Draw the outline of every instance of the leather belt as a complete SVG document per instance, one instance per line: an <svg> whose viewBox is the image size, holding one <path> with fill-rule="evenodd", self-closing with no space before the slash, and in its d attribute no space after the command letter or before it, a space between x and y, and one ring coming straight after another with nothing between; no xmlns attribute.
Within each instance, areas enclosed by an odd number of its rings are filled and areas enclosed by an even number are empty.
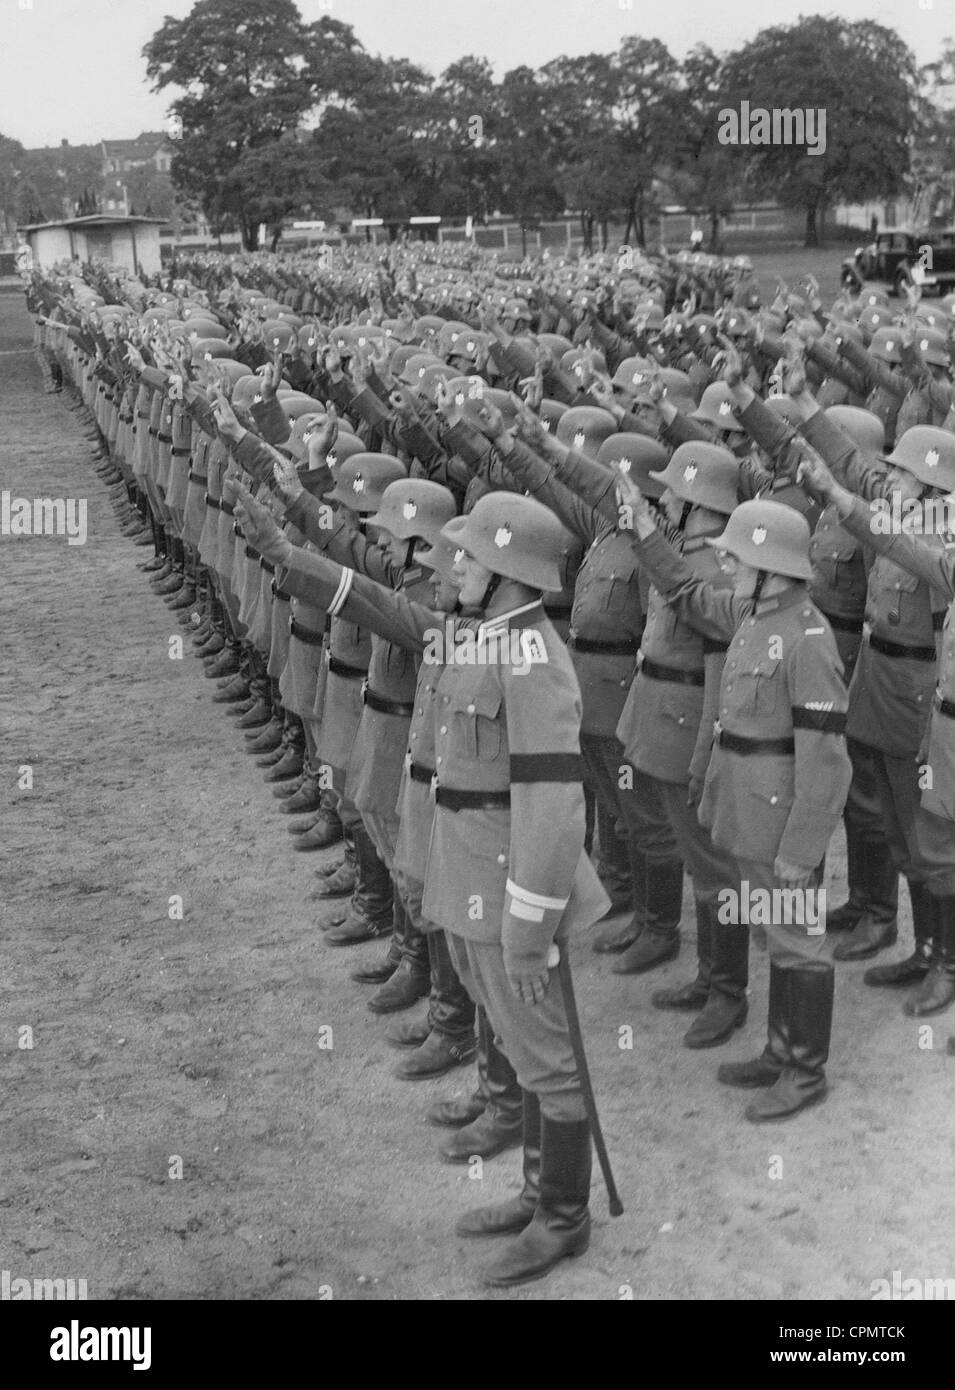
<svg viewBox="0 0 955 1390"><path fill-rule="evenodd" d="M572 613L572 605L565 604L551 605L545 602L543 605L547 616L552 619L563 620L569 620Z"/></svg>
<svg viewBox="0 0 955 1390"><path fill-rule="evenodd" d="M188 481L197 485L208 488L208 477L198 474L190 469L188 476Z"/></svg>
<svg viewBox="0 0 955 1390"><path fill-rule="evenodd" d="M679 669L660 664L652 660L644 658L639 667L640 674L654 680L677 683L694 686L703 686L705 682L705 673L701 671Z"/></svg>
<svg viewBox="0 0 955 1390"><path fill-rule="evenodd" d="M574 650L584 654L636 655L639 649L639 645L636 639L618 642L612 642L594 641L571 634L567 644Z"/></svg>
<svg viewBox="0 0 955 1390"><path fill-rule="evenodd" d="M161 432L158 432L156 436L159 441L164 444L172 444L172 436Z"/></svg>
<svg viewBox="0 0 955 1390"><path fill-rule="evenodd" d="M793 755L795 751L795 742L792 737L766 738L762 739L744 737L719 729L716 736L716 744L721 748L744 755L758 754L777 755Z"/></svg>
<svg viewBox="0 0 955 1390"><path fill-rule="evenodd" d="M378 695L368 687L367 680L362 689L362 700L363 704L379 712L399 716L410 717L414 711L414 703L405 703L392 700Z"/></svg>
<svg viewBox="0 0 955 1390"><path fill-rule="evenodd" d="M908 646L892 642L870 634L868 639L869 645L872 649L890 658L907 659L923 662L934 662L937 658L936 648L932 647Z"/></svg>
<svg viewBox="0 0 955 1390"><path fill-rule="evenodd" d="M221 505L219 500L210 496L208 492L205 493L205 502L206 506L215 510L221 510Z"/></svg>
<svg viewBox="0 0 955 1390"><path fill-rule="evenodd" d="M172 457L189 457L191 453L191 448L189 447L184 448L174 447L172 450Z"/></svg>
<svg viewBox="0 0 955 1390"><path fill-rule="evenodd" d="M324 633L317 633L299 624L294 617L290 617L289 622L291 636L308 645L317 646L323 645L324 639Z"/></svg>
<svg viewBox="0 0 955 1390"><path fill-rule="evenodd" d="M261 569L273 576L275 572L275 566L264 557L260 555L259 561Z"/></svg>
<svg viewBox="0 0 955 1390"><path fill-rule="evenodd" d="M328 666L330 672L347 679L367 679L367 670L354 667L329 654Z"/></svg>
<svg viewBox="0 0 955 1390"><path fill-rule="evenodd" d="M821 610L832 628L857 635L861 635L863 628L863 619L838 616Z"/></svg>
<svg viewBox="0 0 955 1390"><path fill-rule="evenodd" d="M411 761L408 765L408 770L411 780L421 783L430 783L435 775L434 770L422 764Z"/></svg>
<svg viewBox="0 0 955 1390"><path fill-rule="evenodd" d="M286 602L290 601L291 595L280 587L276 585L274 577L271 582L271 589L274 599Z"/></svg>
<svg viewBox="0 0 955 1390"><path fill-rule="evenodd" d="M246 542L246 559L249 561L256 562L260 560L261 556L260 552Z"/></svg>
<svg viewBox="0 0 955 1390"><path fill-rule="evenodd" d="M234 509L233 505L224 500L220 499L219 506L220 511L229 516L234 516Z"/></svg>
<svg viewBox="0 0 955 1390"><path fill-rule="evenodd" d="M712 655L717 653L724 654L728 651L728 643L715 639L703 637L703 652L704 656Z"/></svg>
<svg viewBox="0 0 955 1390"><path fill-rule="evenodd" d="M949 718L955 719L955 702L942 697L940 693L936 692L935 699L936 706L940 713Z"/></svg>
<svg viewBox="0 0 955 1390"><path fill-rule="evenodd" d="M510 807L510 790L467 791L445 788L438 785L435 790L436 804L454 812L464 809L486 809Z"/></svg>

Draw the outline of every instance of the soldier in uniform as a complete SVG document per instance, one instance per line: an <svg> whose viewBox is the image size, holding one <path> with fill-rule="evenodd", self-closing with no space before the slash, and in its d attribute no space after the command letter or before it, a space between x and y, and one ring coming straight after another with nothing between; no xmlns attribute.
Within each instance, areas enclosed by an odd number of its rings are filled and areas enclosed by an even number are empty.
<svg viewBox="0 0 955 1390"><path fill-rule="evenodd" d="M458 1223L458 1234L469 1236L515 1234L517 1238L485 1275L488 1284L507 1287L544 1276L560 1259L582 1253L589 1243L590 1134L560 994L551 973L553 944L566 951L569 931L598 921L608 901L583 850L584 814L579 736L580 695L572 663L541 607L541 593L561 587L560 559L569 540L550 511L530 499L491 493L480 499L468 517L452 520L443 532L461 552L457 568L462 607L478 609L484 618L471 632L475 659L445 661L434 694L435 812L422 901L424 919L444 927L457 971L471 995L483 1004L524 1089L524 1188L519 1198L470 1213ZM396 597L395 607L424 650L427 634L443 630L444 615ZM296 551L284 559L307 570L310 557ZM342 602L353 582L353 571L345 569L340 584Z"/></svg>
<svg viewBox="0 0 955 1390"><path fill-rule="evenodd" d="M940 1013L955 1001L955 767L955 526L951 498L955 490L955 438L949 436L939 449L939 458L931 467L937 471L937 488L945 495L931 544L919 536L873 526L872 508L837 483L818 457L808 461L804 469L807 481L829 498L848 530L897 565L917 576L934 590L946 593L950 601L942 634L938 684L933 698L929 724L918 761L931 772L907 831L916 844L915 855L923 867L932 935L928 969L904 1010L911 1017L923 1017Z"/></svg>
<svg viewBox="0 0 955 1390"><path fill-rule="evenodd" d="M720 688L719 715L699 813L715 844L735 856L738 877L721 909L725 921L747 921L744 904L760 900L773 905L764 924L770 952L769 1030L765 1052L753 1062L721 1065L717 1077L728 1085L766 1089L746 1110L747 1119L758 1122L788 1118L824 1097L833 1003L833 966L821 956L825 939L824 911L807 896L818 888L827 844L842 812L851 774L844 736L847 701L838 652L828 624L810 600L809 527L797 513L780 503L753 501L738 506L721 535L706 541L728 557L735 581L732 593L702 580L656 530L652 514L634 484L622 475L619 493L643 542L641 557L657 588L682 615L706 634L730 640Z"/></svg>

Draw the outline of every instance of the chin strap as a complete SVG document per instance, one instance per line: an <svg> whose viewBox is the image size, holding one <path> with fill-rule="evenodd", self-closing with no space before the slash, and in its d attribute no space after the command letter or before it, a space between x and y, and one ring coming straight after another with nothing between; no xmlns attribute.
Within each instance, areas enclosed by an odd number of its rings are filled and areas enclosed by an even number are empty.
<svg viewBox="0 0 955 1390"><path fill-rule="evenodd" d="M417 537L411 537L407 543L406 551L404 561L404 568L408 570L412 565L417 541Z"/></svg>
<svg viewBox="0 0 955 1390"><path fill-rule="evenodd" d="M478 606L479 610L485 611L501 583L503 575L493 574L485 590L481 600Z"/></svg>
<svg viewBox="0 0 955 1390"><path fill-rule="evenodd" d="M757 574L753 592L752 599L754 606L758 604L764 584L768 576L767 570L759 569Z"/></svg>
<svg viewBox="0 0 955 1390"><path fill-rule="evenodd" d="M687 523L694 504L684 500L681 517L677 524L677 528L680 533L684 532Z"/></svg>

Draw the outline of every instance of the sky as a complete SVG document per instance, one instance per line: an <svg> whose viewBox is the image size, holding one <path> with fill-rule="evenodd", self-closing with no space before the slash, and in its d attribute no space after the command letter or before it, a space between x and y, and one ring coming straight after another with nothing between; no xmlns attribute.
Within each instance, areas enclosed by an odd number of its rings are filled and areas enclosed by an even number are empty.
<svg viewBox="0 0 955 1390"><path fill-rule="evenodd" d="M836 14L850 20L869 18L898 30L922 64L934 60L948 36L955 38L955 0L802 0L791 8L774 0L672 0L651 4L646 0L299 0L299 10L308 22L327 14L351 26L368 52L406 57L437 74L466 53L488 57L499 76L522 63L535 68L559 55L613 51L627 33L660 38L678 58L699 41L721 51L740 45L768 25L793 22L800 14ZM143 130L162 129L169 96L149 92L141 50L166 16L185 17L194 0L0 0L0 132L30 147L134 137Z"/></svg>

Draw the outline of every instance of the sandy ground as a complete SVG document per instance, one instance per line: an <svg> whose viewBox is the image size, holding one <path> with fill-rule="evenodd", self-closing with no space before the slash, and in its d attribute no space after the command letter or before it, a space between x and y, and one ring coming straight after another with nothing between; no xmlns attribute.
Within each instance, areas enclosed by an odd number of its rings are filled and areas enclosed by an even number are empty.
<svg viewBox="0 0 955 1390"><path fill-rule="evenodd" d="M492 1249L451 1234L459 1210L515 1191L520 1156L513 1151L485 1165L481 1178L440 1162L423 1111L435 1098L471 1087L471 1071L416 1085L392 1078L393 1053L348 971L381 948L328 949L305 897L318 856L292 855L283 817L195 659L170 660L167 640L181 630L135 567L144 554L122 538L66 396L44 396L21 294L0 293L0 485L18 495L88 498L90 539L81 547L57 538L0 538L3 757L0 1013L0 1267L15 1276L86 1278L90 1297L126 1298L351 1299L484 1299L478 1271ZM732 1044L702 1055L679 1046L687 1020L649 1007L651 988L686 977L695 959L690 925L681 959L647 978L620 979L581 942L577 951L578 991L601 1113L627 1213L613 1221L595 1174L592 1250L542 1283L492 1297L526 1299L866 1298L874 1278L952 1276L953 1059L944 1053L954 1014L923 1035L901 1012L899 996L862 987L863 965L839 967L829 1101L790 1124L756 1128L741 1120L747 1097L715 1084L716 1063L761 1049L765 1024L767 961L755 952L750 1021ZM21 766L33 767L33 790L16 789ZM183 896L183 921L167 916L172 894ZM632 1050L619 1046L623 1026L633 1028ZM318 1045L330 1025L333 1048Z"/></svg>

